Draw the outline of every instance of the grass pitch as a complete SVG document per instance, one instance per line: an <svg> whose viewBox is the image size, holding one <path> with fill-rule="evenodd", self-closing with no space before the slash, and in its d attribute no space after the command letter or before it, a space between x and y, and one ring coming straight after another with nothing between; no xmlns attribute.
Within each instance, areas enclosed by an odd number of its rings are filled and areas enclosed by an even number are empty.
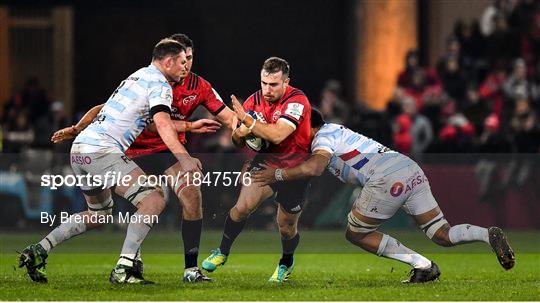
<svg viewBox="0 0 540 303"><path fill-rule="evenodd" d="M290 281L283 284L271 284L267 282L279 259L280 246L278 232L259 232L247 231L240 236L226 265L210 275L216 282L201 284L182 284L183 260L180 232L154 230L143 245L143 259L145 263L145 277L158 283L154 285L112 285L108 283L108 275L115 263L125 234L121 232L94 231L71 240L55 249L48 259L49 284L37 284L30 281L23 270L13 270L17 254L13 251L23 249L27 244L38 241L44 234L0 233L0 300L68 300L101 301L148 300L202 301L225 300L229 301L248 300L283 301L308 300L360 301L369 300L419 300L423 301L454 300L540 300L540 234L531 232L509 233L509 239L517 255L517 264L513 270L506 272L499 265L487 246L482 244L465 245L448 249L440 248L430 242L419 232L388 232L406 245L437 262L442 271L441 280L421 285L401 285L400 281L407 278L409 267L401 263L367 254L346 242L341 231L337 232L304 231L296 258L296 266ZM220 233L204 231L199 262L219 243Z"/></svg>

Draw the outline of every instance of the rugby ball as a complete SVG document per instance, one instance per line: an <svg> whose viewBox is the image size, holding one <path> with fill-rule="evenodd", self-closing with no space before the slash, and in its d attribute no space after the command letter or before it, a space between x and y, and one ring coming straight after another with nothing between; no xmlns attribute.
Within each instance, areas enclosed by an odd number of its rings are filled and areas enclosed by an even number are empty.
<svg viewBox="0 0 540 303"><path fill-rule="evenodd" d="M257 152L259 152L269 147L269 145L268 141L267 141L251 134L245 137L245 139L246 145L251 149ZM258 123L266 123L266 122L262 116L263 115L257 115L257 113L253 111L248 111L247 114L258 120Z"/></svg>

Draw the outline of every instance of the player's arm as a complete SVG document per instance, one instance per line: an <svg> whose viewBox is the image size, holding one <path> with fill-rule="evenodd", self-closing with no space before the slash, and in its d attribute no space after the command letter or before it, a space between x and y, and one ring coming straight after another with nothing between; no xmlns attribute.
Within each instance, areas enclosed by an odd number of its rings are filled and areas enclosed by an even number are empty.
<svg viewBox="0 0 540 303"><path fill-rule="evenodd" d="M209 119L200 119L192 122L177 120L172 120L175 128L176 132L181 133L181 132L204 133L214 133L222 126L219 122ZM157 128L155 124L156 123L152 123L146 127L146 129L153 132L157 132Z"/></svg>
<svg viewBox="0 0 540 303"><path fill-rule="evenodd" d="M170 112L164 109L169 109L164 105L159 105L152 108L151 111L158 132L163 141L169 149L179 161L182 167L182 170L186 172L191 171L198 171L202 168L200 161L191 157L185 148L180 142L173 122L170 117Z"/></svg>
<svg viewBox="0 0 540 303"><path fill-rule="evenodd" d="M202 81L202 89L203 100L202 105L224 125L228 128L234 131L236 129L238 121L235 114L223 101L221 97L217 91L212 87L210 83L206 81Z"/></svg>
<svg viewBox="0 0 540 303"><path fill-rule="evenodd" d="M52 143L58 143L65 140L73 139L93 121L101 110L105 104L101 104L96 106L95 106L87 112L85 114L79 121L76 125L73 125L60 130L56 131L51 138Z"/></svg>
<svg viewBox="0 0 540 303"><path fill-rule="evenodd" d="M280 169L272 168L263 164L261 165L266 169L258 171L252 173L252 178L254 182L259 182L265 185L274 183L278 181L287 181L319 176L323 173L331 158L331 153L325 150L320 149L314 151L308 160L297 166L286 169Z"/></svg>
<svg viewBox="0 0 540 303"><path fill-rule="evenodd" d="M171 113L171 105L173 97L172 90L169 85L155 85L148 90L149 98L150 116L153 120L155 124L160 137L168 148L178 160L183 172L193 172L201 170L202 166L199 160L191 157L185 148L180 142L178 138L178 134L170 115Z"/></svg>
<svg viewBox="0 0 540 303"><path fill-rule="evenodd" d="M281 120L278 120L275 124L271 124L257 123L257 120L252 117L246 113L243 107L234 95L231 96L234 110L238 118L247 128L251 132L256 136L266 140L276 145L280 143L287 138L290 134L294 132L295 128L288 123Z"/></svg>
<svg viewBox="0 0 540 303"><path fill-rule="evenodd" d="M227 127L234 131L235 130L238 123L238 120L235 113L229 107L225 107L216 117L222 123Z"/></svg>

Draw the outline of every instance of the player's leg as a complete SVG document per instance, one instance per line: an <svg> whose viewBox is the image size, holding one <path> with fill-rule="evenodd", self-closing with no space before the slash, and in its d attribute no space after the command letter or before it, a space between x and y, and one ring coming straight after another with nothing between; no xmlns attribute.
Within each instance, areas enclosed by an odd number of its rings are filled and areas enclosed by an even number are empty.
<svg viewBox="0 0 540 303"><path fill-rule="evenodd" d="M193 174L189 174L189 177L181 171L180 163L176 163L166 170L166 174L172 178L173 182L172 187L181 204L182 210L182 224L181 228L184 251L184 256L185 264L183 282L195 282L212 281L199 270L198 265L198 257L200 241L202 230L203 217L202 206L202 196L200 186L196 186L192 184L187 184L187 180L194 180Z"/></svg>
<svg viewBox="0 0 540 303"><path fill-rule="evenodd" d="M88 210L83 212L71 215L67 220L59 225L44 238L39 243L33 244L25 248L19 257L19 267L25 266L28 274L34 282L47 282L45 267L46 261L48 254L54 247L75 236L102 225L99 221L99 217L110 215L112 212L113 202L110 191L97 188L91 184L86 184L84 177L81 182L83 193L88 206ZM72 149L72 156L86 160L82 162L72 162L72 167L76 175L85 175L92 171L95 166L86 163L95 163L97 154L91 153L80 152L84 146L74 145Z"/></svg>
<svg viewBox="0 0 540 303"><path fill-rule="evenodd" d="M408 264L412 267L412 277L407 281L415 283L431 281L437 278L440 274L437 265L422 255L412 250L396 239L387 234L377 231L378 228L385 220L367 217L354 208L349 214L348 219L348 225L346 233L346 239L353 244L360 247L373 254L402 262Z"/></svg>
<svg viewBox="0 0 540 303"><path fill-rule="evenodd" d="M387 219L391 218L411 193L406 188L407 181L414 175L414 171L407 167L404 168L384 177L374 180L368 181L354 203L351 211L348 216L348 225L346 234L346 238L352 243L376 255L392 259L408 264L412 267L412 275L408 282L426 282L436 279L440 274L437 265L422 255L405 246L401 242L389 235L377 231L379 225Z"/></svg>
<svg viewBox="0 0 540 303"><path fill-rule="evenodd" d="M277 192L275 199L278 205L277 215L276 217L281 238L282 246L282 256L274 272L269 279L270 282L285 282L289 277L294 267L294 253L300 241L300 235L297 228L298 220L309 195L311 186L310 179L285 182L275 183L272 188Z"/></svg>
<svg viewBox="0 0 540 303"><path fill-rule="evenodd" d="M225 264L231 248L235 240L244 228L247 219L252 212L256 210L260 203L273 195L273 191L270 186L266 185L261 187L259 183L254 182L249 185L243 185L236 203L230 210L225 222L221 243L218 249L212 251L212 254L203 261L202 268L210 272L214 271L219 266Z"/></svg>
<svg viewBox="0 0 540 303"><path fill-rule="evenodd" d="M58 245L71 238L87 231L103 225L101 217L112 215L113 202L110 190L99 190L92 196L86 193L84 195L88 205L88 210L80 213L74 214L69 217L62 223L54 229L38 243L30 245L23 250L19 257L19 267L26 266L28 274L33 281L38 282L47 282L45 266L48 255L53 248Z"/></svg>
<svg viewBox="0 0 540 303"><path fill-rule="evenodd" d="M273 274L268 281L273 282L283 282L287 281L293 270L294 266L294 253L300 241L300 235L297 227L301 212L298 212L293 214L286 211L282 205L278 203L278 208L276 217L281 238L282 248L282 256Z"/></svg>
<svg viewBox="0 0 540 303"><path fill-rule="evenodd" d="M448 247L463 244L477 242L484 242L491 246L497 257L499 262L504 269L509 270L515 265L515 257L513 251L508 242L505 235L501 229L497 227L486 228L466 223L452 226L448 223L439 207L437 206L428 211L415 215L416 204L423 203L436 204L430 190L429 192L422 193L417 197L413 197L406 204L413 215L414 219L418 225L433 242L441 246Z"/></svg>
<svg viewBox="0 0 540 303"><path fill-rule="evenodd" d="M103 190L99 189L99 192L86 192L84 196L88 206L88 210L83 212L71 215L67 220L52 231L43 239L39 243L48 253L56 246L65 241L71 238L87 231L104 225L104 217L112 215L112 209L114 204L110 190Z"/></svg>
<svg viewBox="0 0 540 303"><path fill-rule="evenodd" d="M149 186L143 172L137 165L129 161L117 168L117 171L127 170L127 166L134 168L129 172L131 182L126 186L122 184L115 187L115 192L119 195L125 198L137 208L137 212L129 217L134 219L131 219L128 226L126 235L119 259L116 266L112 271L109 279L111 283L125 283L142 284L151 283L135 273L134 268L134 262L137 254L143 241L155 223L157 223L159 214L161 213L165 206L164 194L160 187Z"/></svg>
<svg viewBox="0 0 540 303"><path fill-rule="evenodd" d="M493 227L489 229L469 224L463 224L452 226L448 223L438 205L433 195L427 178L424 173L418 165L412 165L411 170L414 174L411 183L406 186L413 188L403 205L404 211L413 217L418 225L431 240L441 246L452 246L465 243L478 242L484 242L491 245L498 258L500 264L507 270L512 268L515 263L514 253L508 243L504 234L500 228Z"/></svg>

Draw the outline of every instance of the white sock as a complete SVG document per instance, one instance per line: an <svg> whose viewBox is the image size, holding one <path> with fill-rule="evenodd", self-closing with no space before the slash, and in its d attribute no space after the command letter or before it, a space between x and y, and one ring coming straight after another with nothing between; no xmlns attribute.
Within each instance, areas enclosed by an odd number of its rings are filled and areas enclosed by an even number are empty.
<svg viewBox="0 0 540 303"><path fill-rule="evenodd" d="M459 244L473 242L479 242L481 241L489 244L489 236L487 228L479 227L474 225L466 224L456 225L451 227L448 234L450 242L453 244Z"/></svg>
<svg viewBox="0 0 540 303"><path fill-rule="evenodd" d="M430 268L432 264L430 260L410 249L405 246L394 238L388 235L384 234L378 249L377 255L382 256L400 261L408 264L415 268L424 269Z"/></svg>
<svg viewBox="0 0 540 303"><path fill-rule="evenodd" d="M38 243L49 253L55 246L65 241L86 231L86 224L82 222L82 217L78 214L73 214L68 219L69 221L61 224L52 231Z"/></svg>
<svg viewBox="0 0 540 303"><path fill-rule="evenodd" d="M142 222L137 221L129 223L125 240L122 249L120 257L117 264L125 265L131 267L133 266L133 261L130 260L135 260L138 251L143 241L152 227L152 225ZM138 211L135 215L139 215Z"/></svg>

